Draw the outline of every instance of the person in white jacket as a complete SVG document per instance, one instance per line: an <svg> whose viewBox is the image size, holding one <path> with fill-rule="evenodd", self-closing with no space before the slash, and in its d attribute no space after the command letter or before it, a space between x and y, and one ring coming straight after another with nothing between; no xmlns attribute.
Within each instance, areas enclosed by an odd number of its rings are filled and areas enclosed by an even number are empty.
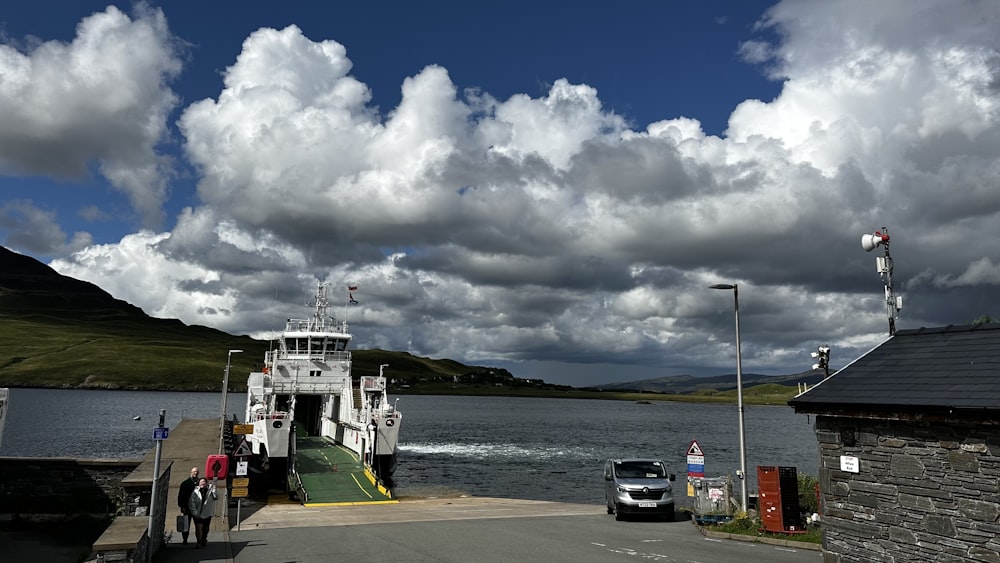
<svg viewBox="0 0 1000 563"><path fill-rule="evenodd" d="M195 523L196 540L196 547L203 547L207 545L207 537L210 528L210 524L213 514L215 501L217 500L217 493L214 485L209 484L207 478L201 477L192 493L188 503L189 513L193 518Z"/></svg>

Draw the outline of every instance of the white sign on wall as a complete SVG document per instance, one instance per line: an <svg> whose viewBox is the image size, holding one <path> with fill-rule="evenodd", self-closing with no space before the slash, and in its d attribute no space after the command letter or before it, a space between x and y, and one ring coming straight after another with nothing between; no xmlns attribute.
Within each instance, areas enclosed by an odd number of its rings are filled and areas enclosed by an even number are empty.
<svg viewBox="0 0 1000 563"><path fill-rule="evenodd" d="M840 456L840 467L842 471L853 473L859 473L860 469L860 464L858 458L853 456Z"/></svg>

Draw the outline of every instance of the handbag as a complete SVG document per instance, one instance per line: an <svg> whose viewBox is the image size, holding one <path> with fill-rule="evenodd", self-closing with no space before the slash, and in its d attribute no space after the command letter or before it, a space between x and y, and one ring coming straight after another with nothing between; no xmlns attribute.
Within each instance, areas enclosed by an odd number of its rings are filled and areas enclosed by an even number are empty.
<svg viewBox="0 0 1000 563"><path fill-rule="evenodd" d="M189 533L189 519L186 514L181 514L176 517L176 523L177 531L181 533Z"/></svg>

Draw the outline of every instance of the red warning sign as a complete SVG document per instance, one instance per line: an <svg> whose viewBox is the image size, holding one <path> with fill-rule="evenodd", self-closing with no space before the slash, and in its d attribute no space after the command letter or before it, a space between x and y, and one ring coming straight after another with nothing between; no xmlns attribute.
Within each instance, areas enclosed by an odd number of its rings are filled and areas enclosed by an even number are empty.
<svg viewBox="0 0 1000 563"><path fill-rule="evenodd" d="M693 440L692 441L687 452L688 455L704 456L704 453L697 441Z"/></svg>
<svg viewBox="0 0 1000 563"><path fill-rule="evenodd" d="M688 477L692 478L696 477L700 478L704 478L704 453L701 447L696 441L692 441L687 452Z"/></svg>

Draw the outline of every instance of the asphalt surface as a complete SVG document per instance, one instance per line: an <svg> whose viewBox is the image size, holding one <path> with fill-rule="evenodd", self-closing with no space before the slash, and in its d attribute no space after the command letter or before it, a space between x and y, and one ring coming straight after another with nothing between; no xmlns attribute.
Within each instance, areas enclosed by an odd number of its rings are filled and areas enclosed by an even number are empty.
<svg viewBox="0 0 1000 563"><path fill-rule="evenodd" d="M823 555L815 550L707 537L688 520L668 522L656 520L616 521L604 506L524 500L474 497L403 499L398 503L308 507L276 499L267 504L244 501L228 503L221 497L206 547L198 548L194 543L182 544L179 533L170 531L178 510L174 504L177 486L192 466L203 467L206 456L218 449L218 420L183 420L163 445L163 459L173 464L166 521L168 540L154 556L153 563L307 563L343 560L370 562L587 562L650 561L674 563L821 563ZM64 546L44 536L0 534L0 561L79 562L79 546ZM152 474L152 458L148 454L136 472Z"/></svg>
<svg viewBox="0 0 1000 563"><path fill-rule="evenodd" d="M189 545L167 544L153 560L157 563L205 562L266 563L304 563L352 560L369 563L392 562L569 562L651 561L685 563L820 563L823 555L813 550L705 537L690 521L637 520L617 522L602 506L504 499L458 498L405 500L401 504L345 507L303 507L299 505L243 506L238 525L234 510L230 510L231 529L211 532L208 548L196 549Z"/></svg>

